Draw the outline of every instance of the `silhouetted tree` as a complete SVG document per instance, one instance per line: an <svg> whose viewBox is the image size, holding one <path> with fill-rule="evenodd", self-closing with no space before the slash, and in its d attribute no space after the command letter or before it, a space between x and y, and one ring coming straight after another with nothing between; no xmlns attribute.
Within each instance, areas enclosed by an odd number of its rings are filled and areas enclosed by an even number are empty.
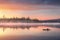
<svg viewBox="0 0 60 40"><path fill-rule="evenodd" d="M23 17L19 19L24 20L25 20L25 17Z"/></svg>
<svg viewBox="0 0 60 40"><path fill-rule="evenodd" d="M39 20L37 19L33 19L34 22L39 22Z"/></svg>
<svg viewBox="0 0 60 40"><path fill-rule="evenodd" d="M30 17L27 17L26 20L31 20Z"/></svg>

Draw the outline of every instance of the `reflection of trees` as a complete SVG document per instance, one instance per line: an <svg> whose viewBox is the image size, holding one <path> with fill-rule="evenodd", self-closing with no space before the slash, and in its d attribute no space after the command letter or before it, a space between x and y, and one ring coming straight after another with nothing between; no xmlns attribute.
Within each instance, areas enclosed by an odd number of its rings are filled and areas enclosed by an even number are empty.
<svg viewBox="0 0 60 40"><path fill-rule="evenodd" d="M0 28L3 28L3 32L8 28L13 29L17 29L15 30L19 29L23 29L24 30L25 29L30 30L30 28L37 28L41 26L42 26L46 27L44 26L49 27L60 28L60 25L29 25L23 26L25 25L17 26L1 26L0 24ZM45 30L42 29L44 32ZM50 31L48 30L46 30L46 31Z"/></svg>
<svg viewBox="0 0 60 40"><path fill-rule="evenodd" d="M29 30L31 28L37 28L39 26L35 26L33 25L31 26L0 26L0 28L3 28L3 32L6 31L4 30L8 28L13 29L28 29Z"/></svg>

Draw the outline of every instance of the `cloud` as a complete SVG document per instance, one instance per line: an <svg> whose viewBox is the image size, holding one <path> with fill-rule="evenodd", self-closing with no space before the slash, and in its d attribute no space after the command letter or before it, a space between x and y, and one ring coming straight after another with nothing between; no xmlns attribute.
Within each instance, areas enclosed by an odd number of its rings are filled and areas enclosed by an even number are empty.
<svg viewBox="0 0 60 40"><path fill-rule="evenodd" d="M35 4L51 4L52 6L52 4L56 5L60 5L60 0L0 0L0 3L24 3Z"/></svg>
<svg viewBox="0 0 60 40"><path fill-rule="evenodd" d="M60 9L60 6L53 6L55 5L59 5L60 4L60 0L0 0L0 9L12 9L16 10L14 9L19 10L17 9L22 10L34 10L47 9ZM50 3L52 5L49 5ZM44 5L45 3L46 5ZM48 4L48 5L47 5L47 4Z"/></svg>

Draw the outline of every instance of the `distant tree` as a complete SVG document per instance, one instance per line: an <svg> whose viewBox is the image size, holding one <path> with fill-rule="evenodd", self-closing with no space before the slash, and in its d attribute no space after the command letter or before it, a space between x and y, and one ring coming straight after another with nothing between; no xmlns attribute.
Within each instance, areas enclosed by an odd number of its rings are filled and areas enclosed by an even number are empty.
<svg viewBox="0 0 60 40"><path fill-rule="evenodd" d="M25 17L23 17L19 19L24 20L25 20Z"/></svg>
<svg viewBox="0 0 60 40"><path fill-rule="evenodd" d="M27 17L26 20L31 20L30 17Z"/></svg>
<svg viewBox="0 0 60 40"><path fill-rule="evenodd" d="M37 19L33 19L34 22L39 22L39 20Z"/></svg>
<svg viewBox="0 0 60 40"><path fill-rule="evenodd" d="M6 18L4 14L3 16L4 20Z"/></svg>

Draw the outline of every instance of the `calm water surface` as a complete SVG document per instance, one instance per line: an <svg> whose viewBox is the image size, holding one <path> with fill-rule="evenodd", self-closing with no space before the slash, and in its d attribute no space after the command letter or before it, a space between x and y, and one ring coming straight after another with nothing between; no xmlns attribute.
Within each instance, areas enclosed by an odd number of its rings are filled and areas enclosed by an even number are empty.
<svg viewBox="0 0 60 40"><path fill-rule="evenodd" d="M60 25L56 25L54 26L50 25L46 26L48 25L42 26L32 26L28 25L30 26L12 26L14 27L7 26L3 27L2 25L0 28L0 40L60 40ZM47 28L51 30L44 30L42 29L46 29Z"/></svg>

